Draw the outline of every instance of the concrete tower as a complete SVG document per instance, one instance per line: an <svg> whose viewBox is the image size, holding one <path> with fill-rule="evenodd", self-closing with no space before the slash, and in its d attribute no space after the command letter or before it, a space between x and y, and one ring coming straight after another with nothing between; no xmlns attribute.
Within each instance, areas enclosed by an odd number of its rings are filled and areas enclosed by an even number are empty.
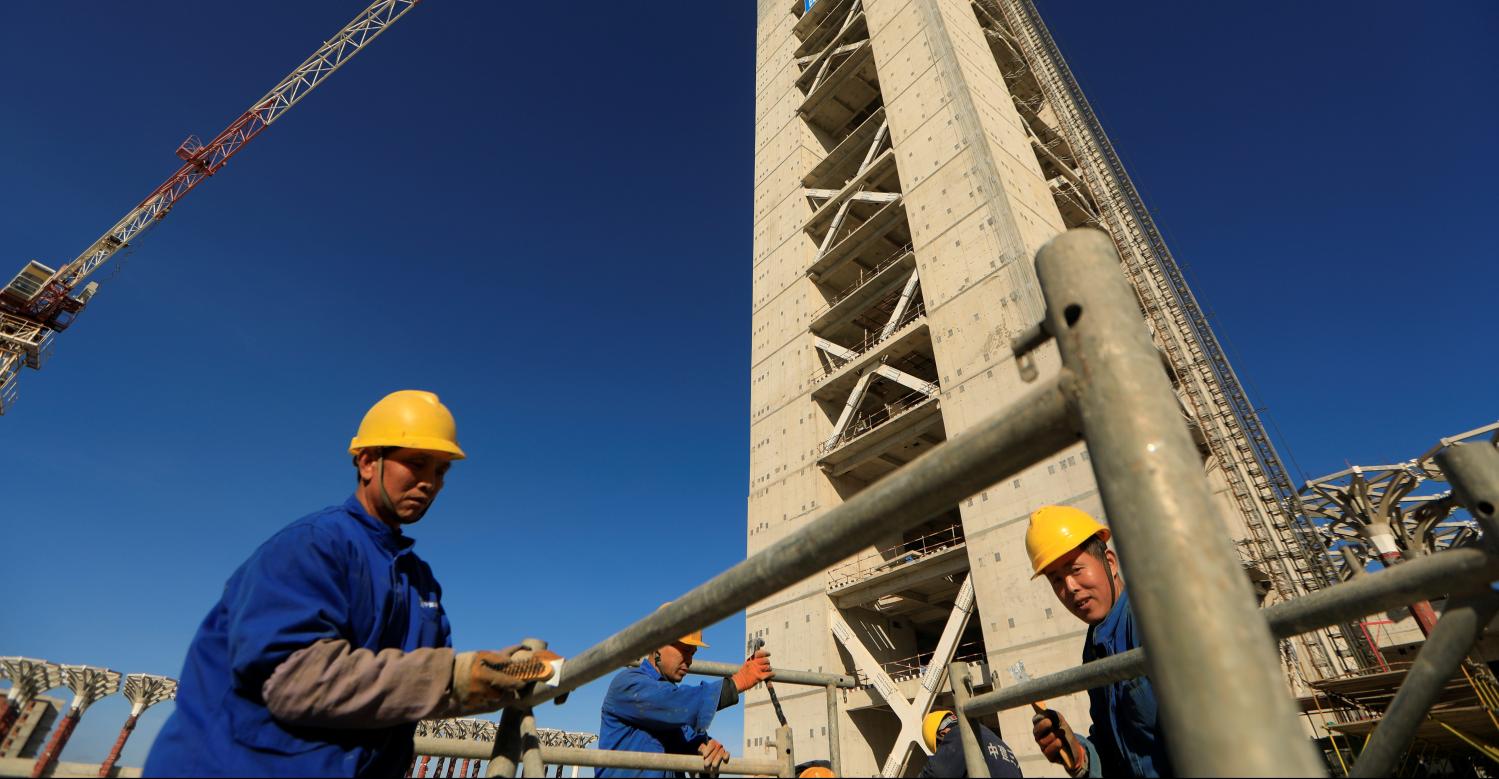
<svg viewBox="0 0 1499 779"><path fill-rule="evenodd" d="M1043 305L1031 262L1040 245L1065 229L1090 224L1112 233L1158 345L1169 359L1182 404L1245 568L1263 598L1277 600L1320 586L1332 576L1295 514L1294 491L1193 297L1030 0L816 0L758 0L748 552L756 553L1024 392L1009 344L1014 336L1041 319ZM868 539L867 551L747 610L748 632L765 640L783 667L856 673L866 685L840 698L841 757L845 775L914 773L923 763L919 719L934 704L949 700L941 671L951 659L967 659L984 686L1012 684L1007 668L1021 660L1034 676L1077 664L1085 630L1031 574L1023 542L1029 512L1046 503L1072 504L1103 518L1087 452L1081 444L1013 479L990 487L916 529ZM1282 644L1289 685L1356 666L1355 652L1336 631ZM822 691L781 690L799 760L827 756L826 709ZM1029 738L1029 710L1003 714L999 722L1030 776L1049 772ZM746 700L744 753L760 755L776 725L763 690ZM1087 726L1086 695L1052 702L1081 730ZM1042 373L1058 369L1054 345L1037 358Z"/></svg>

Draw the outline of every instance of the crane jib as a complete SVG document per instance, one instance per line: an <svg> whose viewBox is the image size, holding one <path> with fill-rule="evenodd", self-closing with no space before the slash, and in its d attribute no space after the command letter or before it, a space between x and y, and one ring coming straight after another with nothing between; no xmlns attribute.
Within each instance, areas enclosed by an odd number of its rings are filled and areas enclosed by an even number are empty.
<svg viewBox="0 0 1499 779"><path fill-rule="evenodd" d="M218 170L242 148L419 2L415 0L375 0L206 145L191 135L176 151L184 162L180 168L76 258L55 271L33 260L0 292L0 312L18 324L11 326L0 321L0 415L5 411L6 398L13 396L14 372L6 368L14 364L12 353L23 355L28 366L38 368L37 354L50 332L63 329L86 304L96 285L92 283L76 296L74 291L86 278L139 235L165 216L177 201Z"/></svg>

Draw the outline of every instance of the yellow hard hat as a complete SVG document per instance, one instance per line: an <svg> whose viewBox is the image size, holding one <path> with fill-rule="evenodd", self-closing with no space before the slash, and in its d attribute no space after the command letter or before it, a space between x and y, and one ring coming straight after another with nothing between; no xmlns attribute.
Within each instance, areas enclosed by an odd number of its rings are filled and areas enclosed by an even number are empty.
<svg viewBox="0 0 1499 779"><path fill-rule="evenodd" d="M678 643L704 648L710 647L703 641L702 630L698 630L690 633L683 637L678 639ZM658 611L669 606L671 602L667 602L658 607Z"/></svg>
<svg viewBox="0 0 1499 779"><path fill-rule="evenodd" d="M374 447L395 447L421 449L451 454L456 461L466 457L456 439L456 426L453 416L434 393L416 390L401 390L389 394L373 405L363 418L356 435L351 441L349 451L352 456L363 449Z"/></svg>
<svg viewBox="0 0 1499 779"><path fill-rule="evenodd" d="M926 715L923 721L922 736L928 751L935 752L937 748L937 735L944 720L950 717L956 717L951 710L934 710Z"/></svg>
<svg viewBox="0 0 1499 779"><path fill-rule="evenodd" d="M1097 535L1107 542L1111 536L1109 529L1085 512L1070 506L1047 505L1038 509L1031 515L1025 539L1026 547L1032 563L1035 578L1041 575L1046 567Z"/></svg>
<svg viewBox="0 0 1499 779"><path fill-rule="evenodd" d="M829 767L818 765L814 765L802 771L798 776L801 779L823 779L836 777L836 774Z"/></svg>

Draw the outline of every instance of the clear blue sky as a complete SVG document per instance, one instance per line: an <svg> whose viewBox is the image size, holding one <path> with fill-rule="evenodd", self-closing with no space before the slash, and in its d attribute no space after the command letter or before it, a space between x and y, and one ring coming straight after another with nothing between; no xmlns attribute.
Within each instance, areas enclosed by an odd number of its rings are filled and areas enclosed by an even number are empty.
<svg viewBox="0 0 1499 779"><path fill-rule="evenodd" d="M0 652L176 676L190 636L234 567L275 528L349 494L353 481L344 448L366 406L392 389L431 388L457 412L468 459L414 536L441 579L459 647L493 647L536 634L571 655L743 557L747 485L754 11L749 2L559 4L428 0L191 195L125 259L100 272L102 290L41 372L24 373L20 403L0 423L8 597L0 614ZM1439 438L1495 419L1494 241L1496 12L1490 3L1043 3L1057 39L1156 214L1297 476L1412 456ZM175 168L174 146L190 131L210 138L363 6L359 0L112 4L58 0L14 5L0 31L6 106L0 117L4 276L32 257L56 265L72 258ZM118 696L87 715L65 758L101 760L126 712ZM597 684L539 712L543 726L597 730ZM742 648L742 618L709 628L707 659L732 661ZM124 762L138 766L168 707L145 716ZM741 719L732 708L716 727L725 743L737 744Z"/></svg>

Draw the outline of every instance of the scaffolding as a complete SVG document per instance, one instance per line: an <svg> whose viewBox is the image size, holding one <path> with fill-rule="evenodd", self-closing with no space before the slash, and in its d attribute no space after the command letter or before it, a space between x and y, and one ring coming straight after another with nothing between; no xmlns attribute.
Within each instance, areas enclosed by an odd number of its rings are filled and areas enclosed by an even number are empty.
<svg viewBox="0 0 1499 779"><path fill-rule="evenodd" d="M1094 226L1106 230L1113 239L1154 340L1170 366L1174 384L1209 464L1223 479L1257 569L1265 574L1270 600L1285 599L1329 586L1337 580L1317 541L1315 529L1300 510L1294 488L1261 422L1171 251L1031 0L973 0L972 4L1064 220L1069 227ZM1305 646L1316 678L1368 666L1369 654L1348 625L1296 639Z"/></svg>
<svg viewBox="0 0 1499 779"><path fill-rule="evenodd" d="M1357 775L1387 773L1499 602L1487 583L1499 578L1499 559L1487 548L1455 548L1258 609L1231 544L1210 508L1212 497L1168 379L1123 276L1112 242L1095 230L1073 230L1045 245L1036 264L1046 304L1045 330L1060 346L1062 369L1013 404L929 452L788 536L569 660L555 686L536 690L504 714L491 750L488 776L540 775L544 750L536 740L533 707L566 694L686 632L717 622L859 551L870 535L903 531L940 514L967 496L1085 438L1122 559L1131 576L1132 600L1149 654L1136 650L974 697L966 663L950 665L948 675L958 709L970 776L987 775L969 719L1147 673L1157 688L1173 762L1183 774L1325 775L1321 758L1298 723L1296 706L1280 681L1274 641L1439 594L1453 593L1450 604L1352 770ZM1499 496L1499 448L1458 444L1436 455L1459 499L1487 529L1494 525ZM789 728L775 735L782 776L794 765ZM589 765L643 765L632 753L597 753Z"/></svg>
<svg viewBox="0 0 1499 779"><path fill-rule="evenodd" d="M1449 602L1414 664L1397 670L1402 676L1349 773L1358 776L1389 774L1425 723L1442 720L1464 658L1499 608L1499 548L1499 449L1491 443L1452 442L1430 458L1451 484L1453 497L1483 529L1480 545L1441 550L1258 610L1228 536L1209 508L1212 499L1196 450L1109 238L1095 230L1072 230L1048 243L1037 256L1037 270L1047 305L1043 331L1058 343L1062 367L1018 400L780 540L567 661L554 685L534 687L495 722L477 726L429 725L415 743L416 754L458 760L487 761L486 776L544 776L545 764L689 771L702 767L697 756L615 752L548 744L534 709L635 661L678 636L720 621L860 551L871 536L905 532L951 510L959 501L1079 441L1086 440L1120 554L1131 576L1132 603L1146 647L975 696L968 663L926 667L923 687L951 686L970 776L987 776L971 719L1148 673L1157 689L1174 766L1185 775L1324 775L1321 758L1297 720L1300 711L1280 681L1274 641L1422 600L1447 596ZM1 666L13 684L7 718L22 699L61 684L58 666L8 657ZM859 685L851 676L778 670L776 683L822 686L827 698L833 763L837 763L837 695ZM731 759L722 773L793 776L797 766L790 727L775 730L776 759ZM106 672L77 666L74 690L90 700L116 687ZM1495 711L1495 691L1470 683L1487 717ZM730 676L738 666L699 662L693 672ZM1038 340L1029 337L1014 347L1023 354Z"/></svg>

